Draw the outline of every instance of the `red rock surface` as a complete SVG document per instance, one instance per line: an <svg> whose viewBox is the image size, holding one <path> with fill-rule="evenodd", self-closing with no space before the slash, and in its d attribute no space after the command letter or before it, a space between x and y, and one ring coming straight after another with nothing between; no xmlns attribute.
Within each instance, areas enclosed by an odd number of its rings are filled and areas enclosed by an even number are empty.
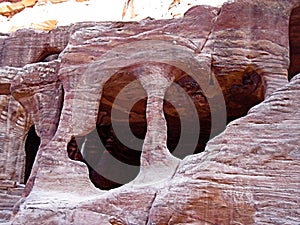
<svg viewBox="0 0 300 225"><path fill-rule="evenodd" d="M0 179L7 208L17 199L16 195L9 197L8 192L24 181L24 144L27 131L34 124L41 143L31 174L21 201L16 204L11 224L38 224L41 220L45 224L248 224L299 224L300 156L299 152L300 120L300 77L288 72L290 59L292 68L297 68L297 26L298 11L293 9L300 6L300 1L240 1L223 5L221 9L201 6L190 9L183 19L169 20L144 20L140 22L97 22L81 23L47 32L24 30L8 35L0 36L1 50L0 60L1 114L1 152L2 156ZM198 145L206 146L203 152L191 155L197 147L188 144L181 147L187 156L183 159L175 158L168 145L178 140L178 117L182 115L191 130L197 121L193 119L193 108L189 108L188 101L195 103L194 109L196 114L201 116L200 122L203 139ZM127 135L127 131L118 136L118 130L107 131L114 121L120 129L128 123L135 135L144 138L138 148L142 150L140 158L131 152L134 147L125 148L113 138ZM100 160L96 160L97 155L94 147L82 157L78 148L82 142L88 145L96 132L107 144ZM131 172L133 168L137 169L136 175L121 187L107 191L96 188L90 180L103 189L112 188ZM118 175L113 184L95 174L98 168L101 174ZM73 159L90 162L94 160L97 168L89 168L83 163L69 159L68 155ZM110 154L120 161L124 161L123 165L110 163ZM129 119L114 116L114 110L126 114ZM222 133L227 120L233 120ZM211 129L212 136L220 134L208 142ZM8 218L7 214L0 214L3 221ZM140 164L140 168L126 165ZM292 55L289 50L291 42Z"/></svg>
<svg viewBox="0 0 300 225"><path fill-rule="evenodd" d="M44 32L34 31L28 32L28 30L20 30L8 36L6 35L0 36L0 40L3 44L1 46L3 50L0 53L0 66L22 67L27 64L39 62L44 60L47 56L60 53L67 45L68 41L69 28L62 27L48 33Z"/></svg>

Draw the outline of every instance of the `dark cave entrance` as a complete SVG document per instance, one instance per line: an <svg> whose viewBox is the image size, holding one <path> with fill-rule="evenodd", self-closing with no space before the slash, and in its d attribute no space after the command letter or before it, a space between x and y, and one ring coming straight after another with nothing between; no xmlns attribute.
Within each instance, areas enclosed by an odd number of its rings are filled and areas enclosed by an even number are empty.
<svg viewBox="0 0 300 225"><path fill-rule="evenodd" d="M120 72L112 76L104 85L99 107L98 116L95 129L84 137L73 137L68 145L68 154L71 159L85 162L89 170L89 176L93 184L100 189L107 190L118 187L133 180L137 175L139 171L141 150L142 150L143 141L147 129L145 116L146 112L146 93L137 79L131 74L121 70Z"/></svg>
<svg viewBox="0 0 300 225"><path fill-rule="evenodd" d="M296 7L298 8L293 9L290 17L289 32L290 52L290 62L289 73L288 77L290 81L296 74L300 73L300 7Z"/></svg>
<svg viewBox="0 0 300 225"><path fill-rule="evenodd" d="M188 155L200 153L204 151L209 140L224 131L224 127L218 125L212 128L212 119L211 115L212 107L216 107L213 111L218 111L218 105L209 105L208 97L206 96L201 88L193 78L183 72L173 83L182 88L187 95L180 94L175 88L172 92L172 85L169 89L165 97L172 96L176 99L175 106L172 106L169 101L165 101L164 110L168 128L168 147L174 156L182 159ZM260 103L264 100L264 90L261 79L260 72L251 67L249 67L234 74L228 74L228 78L224 76L216 77L222 89L222 97L225 101L227 114L226 117L227 119L226 124L234 120L245 116L252 107ZM197 119L199 123L199 130L195 129L195 122ZM191 112L194 108L197 114L195 118ZM182 125L189 129L183 130ZM189 99L192 102L188 103ZM180 104L176 104L178 101Z"/></svg>
<svg viewBox="0 0 300 225"><path fill-rule="evenodd" d="M25 166L24 183L26 184L30 175L35 159L37 153L41 142L40 138L37 134L34 125L32 125L29 130L27 136L25 143Z"/></svg>
<svg viewBox="0 0 300 225"><path fill-rule="evenodd" d="M49 44L46 44L43 48L42 52L40 54L35 61L38 62L47 62L58 59L60 52L61 54L61 50L58 50L60 49L54 47L50 47Z"/></svg>
<svg viewBox="0 0 300 225"><path fill-rule="evenodd" d="M136 78L124 70L112 76L104 85L95 129L84 137L73 137L67 146L68 154L71 159L85 162L88 166L90 179L95 186L104 190L109 190L120 186L133 180L137 175L139 171L141 150L147 129L146 114L146 110L147 96L144 89ZM209 139L217 135L224 130L211 130L211 109L205 95L195 80L182 71L177 71L178 76L166 93L164 103L164 113L167 123L168 134L167 141L168 148L173 155L182 159L188 155L203 152ZM227 86L222 88L227 110L227 122L245 116L250 108L264 100L264 93L259 72L252 68L248 68L233 75L234 79L230 80L219 80L219 84ZM196 144L191 138L195 132L191 128L197 119L201 127L196 134ZM196 118L190 114L195 108ZM120 176L127 179L118 182ZM130 169L123 167L121 165L128 165ZM184 134L184 142L180 143ZM182 88L182 93L177 90ZM173 90L172 86L178 87ZM185 131L182 126L185 125ZM112 158L116 160L109 160Z"/></svg>

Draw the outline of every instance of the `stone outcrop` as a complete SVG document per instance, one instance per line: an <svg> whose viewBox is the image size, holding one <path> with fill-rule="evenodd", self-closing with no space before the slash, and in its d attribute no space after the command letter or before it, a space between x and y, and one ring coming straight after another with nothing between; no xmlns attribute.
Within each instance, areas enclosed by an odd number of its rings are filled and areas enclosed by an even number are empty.
<svg viewBox="0 0 300 225"><path fill-rule="evenodd" d="M44 32L34 31L28 32L28 30L20 30L8 36L6 35L0 36L0 41L2 42L0 56L0 65L3 66L18 67L22 67L26 65L26 64L35 63L43 61L47 61L47 57L53 55L58 55L66 46L68 42L69 36L69 29L66 27L62 27L48 33Z"/></svg>
<svg viewBox="0 0 300 225"><path fill-rule="evenodd" d="M139 22L86 22L58 28L48 32L21 30L15 33L0 36L0 81L1 117L0 150L1 158L0 189L4 207L0 214L3 221L8 219L12 204L17 200L26 176L25 169L36 157L22 197L16 205L10 224L37 224L41 220L46 224L299 224L300 156L299 152L300 118L299 106L300 82L297 61L299 49L297 43L298 33L299 1L239 1L227 3L220 8L200 6L192 8L186 13L184 18L171 20L153 20L149 18ZM40 143L38 152L33 153L35 147ZM196 132L196 143L192 138Z"/></svg>
<svg viewBox="0 0 300 225"><path fill-rule="evenodd" d="M24 109L10 94L10 85L14 76L17 73L18 69L14 68L1 68L0 88L1 92L0 99L0 124L1 122L0 131L0 183L0 195L1 199L0 204L0 223L10 219L14 205L20 198L24 188L20 183L23 183L25 164L24 166L25 153L22 145L24 137L25 137L27 124L26 113Z"/></svg>

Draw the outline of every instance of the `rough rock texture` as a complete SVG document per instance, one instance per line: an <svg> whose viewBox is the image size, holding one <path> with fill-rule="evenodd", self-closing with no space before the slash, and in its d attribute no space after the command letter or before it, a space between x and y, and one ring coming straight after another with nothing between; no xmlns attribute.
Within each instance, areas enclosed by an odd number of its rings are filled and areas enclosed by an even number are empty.
<svg viewBox="0 0 300 225"><path fill-rule="evenodd" d="M1 152L6 159L1 161L4 202L7 206L16 200L16 194L8 195L9 191L24 180L24 143L30 127L34 124L41 143L22 199L16 204L12 224L73 224L300 224L300 194L299 111L300 77L288 72L290 59L289 50L297 55L296 29L289 32L289 20L294 28L298 26L297 22L299 1L240 1L224 4L221 9L201 6L190 9L183 19L158 21L149 19L138 22L123 23L99 22L82 23L56 29L48 33L23 30L13 34L0 36L1 50L0 96L3 101L1 110ZM199 119L201 127L199 143L181 146L183 159L175 158L177 150L170 152L177 139L184 140L194 132L181 133L178 138L178 118L188 124L191 130ZM88 146L93 144L94 134L98 134L105 143L102 155L98 159L95 145L87 152ZM126 124L140 140L137 147L131 145ZM124 136L126 148L113 140ZM108 189L127 182L121 187L107 191L97 189L92 183L103 189ZM96 164L92 166L71 159L75 159ZM111 132L111 126L115 121L118 127ZM8 219L8 213L0 214L3 220ZM191 155L194 151L200 152L205 145L205 152ZM136 148L141 152L137 155L131 152ZM227 121L232 121L221 134ZM193 120L193 112L201 118ZM291 68L297 66L292 59ZM111 161L111 155L118 160ZM17 166L10 166L17 161Z"/></svg>
<svg viewBox="0 0 300 225"><path fill-rule="evenodd" d="M0 97L0 140L0 195L1 199L0 204L0 223L4 220L9 220L11 215L14 204L20 199L23 188L17 183L23 183L24 177L24 171L25 167L24 162L25 154L23 146L25 136L27 132L28 118L24 109L9 93L10 84L18 69L14 68L9 68L1 68L0 87L1 92Z"/></svg>
<svg viewBox="0 0 300 225"><path fill-rule="evenodd" d="M68 42L69 33L69 29L65 27L62 27L47 33L46 32L34 31L28 32L28 30L20 30L8 36L6 35L0 36L1 37L0 41L2 42L0 56L0 66L22 67L27 64L34 63L42 61L47 61L47 57L53 55L58 54L63 51L66 46Z"/></svg>
<svg viewBox="0 0 300 225"><path fill-rule="evenodd" d="M62 105L63 92L61 83L58 80L57 75L57 71L59 67L59 63L55 61L43 63L37 63L33 65L26 66L19 72L13 81L18 83L10 90L18 89L18 93L14 93L14 98L19 100L20 103L26 108L31 108L29 112L30 116L36 127L37 133L41 139L41 146L46 145L55 134L60 116Z"/></svg>
<svg viewBox="0 0 300 225"><path fill-rule="evenodd" d="M299 105L298 95L300 90L299 86L300 75L293 82L274 93L271 97L267 98L262 104L252 109L247 116L230 124L222 135L209 142L206 151L197 157L191 156L183 160L170 184L160 190L151 206L149 220L156 224L179 223L189 223L234 224L267 224L299 224L299 172L299 132L299 111L290 105ZM283 132L288 126L291 133ZM178 197L185 193L183 198ZM241 143L244 147L241 151Z"/></svg>

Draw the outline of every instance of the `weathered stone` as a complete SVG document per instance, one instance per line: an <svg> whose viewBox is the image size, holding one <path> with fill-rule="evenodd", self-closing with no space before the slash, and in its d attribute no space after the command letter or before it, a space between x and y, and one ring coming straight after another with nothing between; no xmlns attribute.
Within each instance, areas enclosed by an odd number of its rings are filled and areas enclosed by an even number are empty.
<svg viewBox="0 0 300 225"><path fill-rule="evenodd" d="M48 33L47 32L35 31L28 32L28 30L20 30L7 36L4 36L3 44L0 48L5 49L5 51L1 51L0 56L0 66L4 66L21 67L25 66L26 64L35 63L42 61L48 56L60 53L66 46L68 42L69 31L67 27L61 27L57 29ZM1 38L0 41L1 44Z"/></svg>
<svg viewBox="0 0 300 225"><path fill-rule="evenodd" d="M15 181L1 180L0 181L0 189L6 189L14 187L16 187L16 182Z"/></svg>
<svg viewBox="0 0 300 225"><path fill-rule="evenodd" d="M23 178L22 170L24 169L24 153L22 144L24 143L24 137L26 134L26 127L28 121L26 117L26 113L24 109L19 102L16 101L10 94L8 87L11 84L12 80L19 70L16 68L5 67L1 67L0 70L1 75L0 79L0 83L5 85L2 86L3 93L0 97L0 119L1 123L0 130L0 136L1 140L0 145L0 172L2 180L12 180L9 182L22 182Z"/></svg>
<svg viewBox="0 0 300 225"><path fill-rule="evenodd" d="M28 110L29 115L36 127L37 133L40 137L42 141L41 145L46 145L54 135L57 129L58 123L60 116L63 98L63 89L61 84L59 81L57 76L59 65L59 61L50 61L52 62L38 63L31 65L25 66L18 74L12 83L11 91L13 96Z"/></svg>
<svg viewBox="0 0 300 225"><path fill-rule="evenodd" d="M154 20L148 19L138 22L89 22L56 29L48 33L25 30L3 37L1 65L10 66L16 57L15 67L1 67L0 84L2 88L1 117L3 145L0 149L6 160L0 161L1 181L22 182L24 167L24 152L22 147L26 134L33 123L42 141L21 201L16 206L12 224L35 224L42 219L44 224L291 224L298 225L300 216L299 205L300 200L299 185L300 157L299 153L300 119L300 75L291 74L288 82L289 46L292 37L293 53L297 54L297 25L298 11L291 11L300 5L299 1L240 1L224 4L221 9L201 6L190 9L182 19L170 20ZM183 115L192 130L198 119L193 119L193 110L199 118L201 127L199 146L183 145L182 159L174 157L178 139L186 139L180 131L180 122ZM6 212L18 198L19 192L4 190L1 194ZM105 190L125 183L121 178L127 178L127 173L135 176L121 187L107 191L96 188L92 183ZM43 53L45 42L53 40L49 46L60 50ZM130 131L143 140L133 147L135 140L131 141ZM115 140L122 136L126 137L123 145ZM289 36L289 15L293 29ZM103 149L100 157L96 147ZM224 130L226 122L234 119ZM172 155L169 146L175 146ZM34 47L38 39L44 40ZM141 154L131 152L137 148ZM18 124L18 118L23 118L23 122ZM21 166L11 166L17 161ZM3 213L3 219L7 219L7 213Z"/></svg>

